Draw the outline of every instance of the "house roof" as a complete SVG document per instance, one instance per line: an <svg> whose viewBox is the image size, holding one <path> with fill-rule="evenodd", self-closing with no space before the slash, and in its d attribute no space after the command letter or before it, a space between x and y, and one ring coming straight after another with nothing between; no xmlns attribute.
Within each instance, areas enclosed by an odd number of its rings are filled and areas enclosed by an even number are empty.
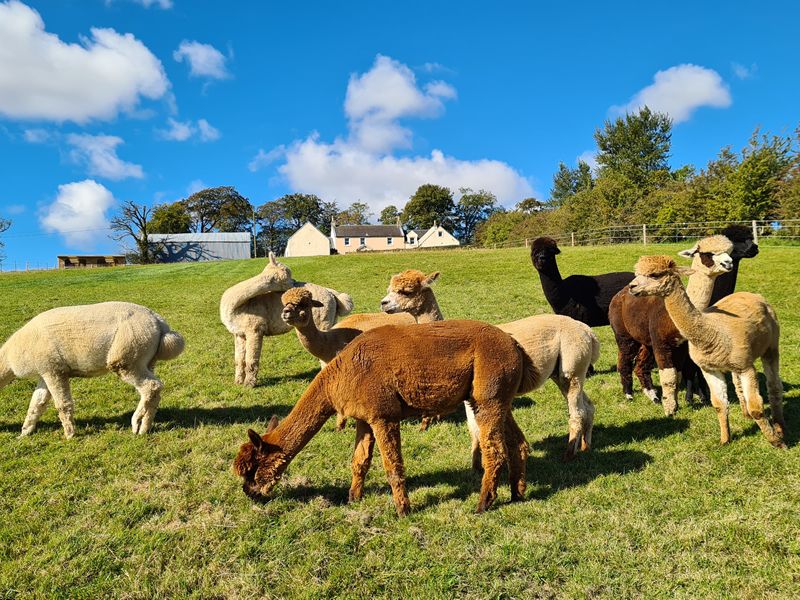
<svg viewBox="0 0 800 600"><path fill-rule="evenodd" d="M401 228L395 225L337 225L335 228L335 235L337 238L348 237L403 237L404 234Z"/></svg>
<svg viewBox="0 0 800 600"><path fill-rule="evenodd" d="M212 232L210 233L190 233L168 234L148 234L148 241L153 242L247 242L249 243L251 239L251 234L246 232L242 233L238 232Z"/></svg>
<svg viewBox="0 0 800 600"><path fill-rule="evenodd" d="M408 233L414 232L418 238L422 237L428 230L429 229L415 229Z"/></svg>

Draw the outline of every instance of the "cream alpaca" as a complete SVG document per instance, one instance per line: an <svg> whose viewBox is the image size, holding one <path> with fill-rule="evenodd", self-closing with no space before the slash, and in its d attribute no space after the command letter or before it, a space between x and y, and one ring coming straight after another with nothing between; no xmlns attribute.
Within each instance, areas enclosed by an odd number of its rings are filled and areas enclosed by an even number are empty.
<svg viewBox="0 0 800 600"><path fill-rule="evenodd" d="M153 372L156 361L173 359L183 351L184 341L181 335L171 330L162 317L145 307L127 302L107 302L98 304L56 308L39 314L12 335L0 350L0 389L15 378L38 378L39 382L33 394L21 434L27 435L33 432L48 400L52 396L67 439L74 436L73 401L70 390L69 378L98 376L111 371L138 390L141 399L132 419L132 432L142 434L149 430L159 404L162 383Z"/></svg>
<svg viewBox="0 0 800 600"><path fill-rule="evenodd" d="M347 315L354 306L349 295L311 283L295 282L288 267L276 261L274 254L270 253L269 262L261 274L232 286L223 293L220 304L220 319L234 336L235 348L235 382L251 387L255 386L258 374L263 337L285 334L292 329L281 318L282 305L280 301L280 294L294 287L306 288L321 305L313 310L314 321L321 330L328 330L336 321L337 317Z"/></svg>
<svg viewBox="0 0 800 600"><path fill-rule="evenodd" d="M761 295L744 292L738 292L724 298L702 312L692 304L681 282L678 269L671 258L663 256L641 257L636 266L636 277L629 285L632 294L639 295L657 295L665 298L665 307L680 332L688 341L690 355L701 369L710 389L712 403L718 415L722 444L730 442L727 389L724 373L731 372L738 391L741 390L740 400L743 414L755 420L770 443L777 447L786 448L783 439L785 431L782 406L783 389L779 374L779 325L774 311ZM763 398L759 395L757 375L754 363L757 358L761 358L764 369L774 425L763 413Z"/></svg>
<svg viewBox="0 0 800 600"><path fill-rule="evenodd" d="M515 339L531 362L536 375L529 386L520 393L524 393L540 388L549 377L556 383L567 402L569 414L569 437L565 459L572 459L578 451L590 448L595 408L583 389L584 383L589 366L599 358L599 341L589 326L569 317L558 315L537 315L496 326ZM392 277L387 295L380 303L385 313L408 312L420 323L442 320L443 316L430 285L439 277L438 271L428 275L416 270L408 270ZM472 441L473 468L480 464L479 433L474 413L469 405L465 404Z"/></svg>

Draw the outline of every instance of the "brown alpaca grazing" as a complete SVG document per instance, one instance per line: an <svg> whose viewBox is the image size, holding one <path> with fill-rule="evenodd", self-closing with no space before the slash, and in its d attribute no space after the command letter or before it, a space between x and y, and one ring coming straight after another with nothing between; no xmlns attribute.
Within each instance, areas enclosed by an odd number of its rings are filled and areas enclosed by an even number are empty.
<svg viewBox="0 0 800 600"><path fill-rule="evenodd" d="M286 418L277 425L273 422L263 437L248 429L249 442L241 446L233 467L236 474L244 478L243 490L251 499L264 500L292 460L335 412L358 420L349 499L354 502L362 498L365 477L370 465L374 444L378 444L398 515L403 516L410 511L400 441L400 421L405 418L449 413L466 400L473 406L481 434L480 439L484 471L477 511L482 513L494 503L501 468L508 462L512 501L523 499L526 485L525 471L528 448L524 436L511 415L511 401L520 389L527 386L534 374L522 351L508 335L488 324L475 321L449 321L420 325L390 325L363 333L346 346L314 379Z"/></svg>
<svg viewBox="0 0 800 600"><path fill-rule="evenodd" d="M618 347L618 361L617 366L625 396L629 401L633 396L633 362L636 357L635 372L646 395L654 402L659 401L651 380L647 356L654 355L659 371L662 388L662 401L665 414L672 417L677 410L677 396L680 372L691 370L686 341L670 318L662 298L655 296L633 296L626 287L615 295L609 307L609 319ZM703 309L707 306L714 287L714 278L731 270L733 245L728 239L722 236L712 236L700 240L693 248L678 253L687 258L693 258L693 271L686 290L696 307ZM687 391L687 403L692 392L690 387Z"/></svg>
<svg viewBox="0 0 800 600"><path fill-rule="evenodd" d="M779 374L779 327L775 312L762 296L741 291L728 296L702 311L692 304L681 282L679 271L672 259L666 256L644 256L637 262L635 279L628 285L633 295L656 295L664 298L666 309L682 336L688 340L690 356L701 369L710 389L712 404L718 414L721 444L729 443L728 402L725 372L731 372L744 415L755 420L769 442L779 448L786 448L784 441L785 427L782 404L783 389ZM760 357L766 378L773 423L764 413L763 400L759 392L757 374L754 363Z"/></svg>

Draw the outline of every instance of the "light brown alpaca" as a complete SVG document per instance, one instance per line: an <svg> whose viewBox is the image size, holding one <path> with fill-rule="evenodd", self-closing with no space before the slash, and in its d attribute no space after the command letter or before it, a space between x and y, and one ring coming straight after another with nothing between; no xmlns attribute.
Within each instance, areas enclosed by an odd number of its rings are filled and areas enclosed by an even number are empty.
<svg viewBox="0 0 800 600"><path fill-rule="evenodd" d="M738 292L724 298L702 312L692 304L681 282L679 270L671 258L664 256L644 256L637 262L635 279L628 285L633 295L655 295L664 297L667 310L682 336L688 340L690 356L701 369L710 389L712 403L718 415L721 433L721 444L729 443L728 402L724 372L731 372L738 391L742 391L742 413L755 420L770 443L779 448L786 448L783 440L785 429L782 406L783 389L779 374L779 325L774 311L761 295L744 292ZM757 375L754 363L757 358L762 359L774 425L763 413L763 400L759 393Z"/></svg>
<svg viewBox="0 0 800 600"><path fill-rule="evenodd" d="M255 386L258 374L263 337L285 334L292 329L281 318L282 305L280 299L280 294L294 287L301 287L308 290L321 305L313 310L313 317L319 329L328 330L336 321L337 317L347 315L353 307L351 296L315 284L294 281L288 267L276 261L274 254L270 253L268 263L262 273L231 287L224 292L220 304L220 320L234 336L235 383L251 387Z"/></svg>
<svg viewBox="0 0 800 600"><path fill-rule="evenodd" d="M517 341L531 362L536 376L527 392L540 388L549 377L555 382L567 402L569 417L569 435L567 449L564 456L565 460L571 460L579 450L590 449L595 408L583 389L588 367L599 358L599 341L589 326L569 317L548 314L534 316L496 326ZM381 302L382 309L388 313L408 312L421 323L444 319L430 285L439 277L438 271L428 275L416 270L408 270L391 278L388 293ZM480 465L479 431L471 406L465 405L472 442L473 468Z"/></svg>
<svg viewBox="0 0 800 600"><path fill-rule="evenodd" d="M370 466L374 442L378 444L398 515L405 516L410 510L400 445L400 419L452 412L461 402L468 401L474 408L479 427L484 471L477 511L482 513L495 501L500 469L508 462L512 501L524 498L527 443L511 414L511 400L518 391L527 387L533 374L524 354L511 338L491 325L474 321L450 321L418 325L389 325L363 333L350 343L317 375L286 418L279 425L273 422L263 437L248 429L250 441L242 446L234 462L234 471L244 479L243 490L251 498L264 499L277 482L290 462L335 411L357 420L356 442L352 463L352 482L349 494L351 502L362 499L365 476Z"/></svg>

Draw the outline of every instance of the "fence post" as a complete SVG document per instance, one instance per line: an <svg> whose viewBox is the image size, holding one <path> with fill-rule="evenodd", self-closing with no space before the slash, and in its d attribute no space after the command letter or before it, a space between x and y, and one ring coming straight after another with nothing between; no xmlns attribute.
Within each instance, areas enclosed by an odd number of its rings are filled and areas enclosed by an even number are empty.
<svg viewBox="0 0 800 600"><path fill-rule="evenodd" d="M647 231L646 224L644 224L642 225L643 245L647 246Z"/></svg>
<svg viewBox="0 0 800 600"><path fill-rule="evenodd" d="M756 220L752 220L752 231L753 235L754 243L758 244L758 237L757 224Z"/></svg>
<svg viewBox="0 0 800 600"><path fill-rule="evenodd" d="M526 237L525 242L525 248L529 247L528 246L528 240Z"/></svg>
<svg viewBox="0 0 800 600"><path fill-rule="evenodd" d="M571 246L575 247L575 235L573 231L571 234Z"/></svg>

